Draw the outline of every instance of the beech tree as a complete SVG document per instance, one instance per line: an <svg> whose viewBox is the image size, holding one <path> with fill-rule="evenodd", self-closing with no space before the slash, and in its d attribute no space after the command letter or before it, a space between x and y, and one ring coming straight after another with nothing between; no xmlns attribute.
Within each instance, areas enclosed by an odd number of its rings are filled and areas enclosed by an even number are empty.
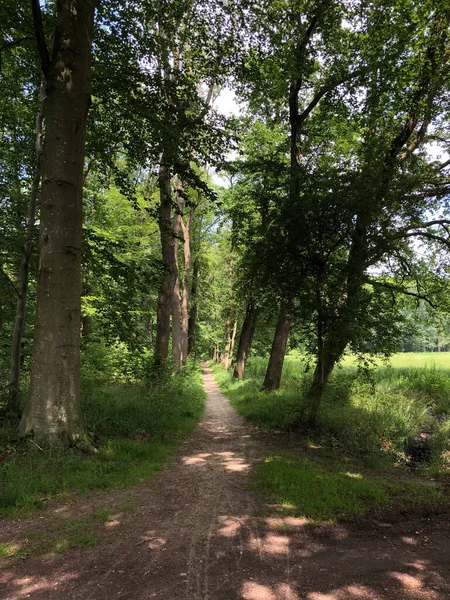
<svg viewBox="0 0 450 600"><path fill-rule="evenodd" d="M20 425L21 435L33 434L37 439L51 443L59 440L72 441L83 435L83 424L79 404L80 358L81 253L82 231L82 196L85 136L87 116L90 103L90 72L95 0L57 2L51 49L47 46L39 1L32 0L33 18L37 44L46 85L46 104L45 135L42 160L42 186L40 198L40 234L37 306L31 373L30 395Z"/></svg>

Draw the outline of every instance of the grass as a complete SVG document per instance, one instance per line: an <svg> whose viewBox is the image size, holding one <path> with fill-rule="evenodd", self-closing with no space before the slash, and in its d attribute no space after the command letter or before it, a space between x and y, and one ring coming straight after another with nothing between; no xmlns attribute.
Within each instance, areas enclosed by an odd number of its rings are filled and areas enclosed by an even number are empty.
<svg viewBox="0 0 450 600"><path fill-rule="evenodd" d="M120 384L101 386L94 379L83 381L82 405L88 429L100 440L97 455L89 456L75 450L41 449L31 441L16 443L9 442L12 431L4 428L0 438L0 454L4 451L8 458L0 464L0 516L23 517L55 500L65 501L75 493L84 494L92 490L124 487L153 476L169 458L180 439L192 430L202 413L205 396L199 368L190 366L179 376L167 378L162 385L155 385L149 388L138 385Z"/></svg>
<svg viewBox="0 0 450 600"><path fill-rule="evenodd" d="M450 470L450 352L441 355L431 353L424 355L394 355L389 366L382 364L367 374L358 371L355 359L347 357L335 371L327 389L320 411L317 429L313 434L316 442L341 451L364 457L371 462L388 458L392 462L406 463L420 434L425 431L430 437L429 446L430 461L434 472ZM256 357L249 359L244 381L236 381L220 366L213 366L216 378L222 390L242 415L262 428L279 431L298 431L301 427L308 407L307 390L311 380L311 366L302 357L286 357L281 388L278 392L264 393L259 392L268 360ZM430 362L435 357L440 365Z"/></svg>
<svg viewBox="0 0 450 600"><path fill-rule="evenodd" d="M415 483L400 484L377 478L369 478L357 473L345 471L331 471L318 466L309 460L286 456L270 457L257 473L252 486L262 493L268 501L275 504L290 514L314 520L328 520L333 522L342 517L363 514L375 508L384 509L400 504L407 506L416 505L434 507L442 502L442 493L439 489L423 483Z"/></svg>
<svg viewBox="0 0 450 600"><path fill-rule="evenodd" d="M69 518L61 515L57 516L53 515L51 519L46 519L44 531L28 531L25 537L19 542L13 541L0 544L0 560L9 562L37 555L45 555L49 556L59 554L76 547L95 546L98 542L98 536L100 531L110 520L112 513L106 509L82 518Z"/></svg>

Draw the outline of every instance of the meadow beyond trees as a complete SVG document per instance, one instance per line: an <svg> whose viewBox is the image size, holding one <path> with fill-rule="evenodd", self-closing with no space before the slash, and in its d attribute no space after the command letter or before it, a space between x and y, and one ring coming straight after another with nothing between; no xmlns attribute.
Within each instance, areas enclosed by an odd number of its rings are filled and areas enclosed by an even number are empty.
<svg viewBox="0 0 450 600"><path fill-rule="evenodd" d="M200 360L209 361L219 385L241 416L296 450L297 455L271 459L258 470L251 485L268 500L295 505L295 517L335 520L404 501L405 510L442 510L442 485L450 469L450 0L351 0L151 0L30 0L20 4L2 0L0 16L0 515L24 516L52 502L97 488L123 487L150 478L201 418L204 402ZM336 504L301 497L303 475L309 483L324 477ZM337 465L339 459L368 470L368 487L343 480ZM414 502L408 488L396 488L393 481L399 472L421 491ZM309 464L315 446L321 449L320 463ZM354 505L335 499L348 492L356 498ZM234 93L236 110L223 104ZM387 484L373 483L383 471Z"/></svg>

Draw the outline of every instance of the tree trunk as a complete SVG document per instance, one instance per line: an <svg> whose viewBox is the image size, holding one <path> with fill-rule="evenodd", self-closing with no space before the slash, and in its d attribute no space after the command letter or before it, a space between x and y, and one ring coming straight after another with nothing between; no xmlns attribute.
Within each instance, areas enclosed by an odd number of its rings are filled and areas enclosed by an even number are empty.
<svg viewBox="0 0 450 600"><path fill-rule="evenodd" d="M170 170L167 166L161 165L159 171L159 176L158 181L160 194L159 224L163 263L165 270L164 277L157 303L157 317L155 347L155 358L156 362L166 361L168 357L170 338L170 320L172 312L172 305L173 291L175 283L175 274L173 262L175 240L172 230L172 198Z"/></svg>
<svg viewBox="0 0 450 600"><path fill-rule="evenodd" d="M25 323L29 276L29 262L34 240L36 209L38 199L41 176L41 160L43 149L42 139L43 127L43 103L41 99L36 120L36 161L28 208L26 232L26 238L22 249L20 269L18 279L18 298L16 306L16 313L12 338L11 361L8 404L8 413L16 417L20 417L19 395L20 389L21 345ZM42 99L45 94L45 80L42 76L40 96Z"/></svg>
<svg viewBox="0 0 450 600"><path fill-rule="evenodd" d="M222 363L228 370L230 363L231 341L232 334L231 329L231 320L232 316L231 311L227 319L225 329L225 344L224 353L222 359Z"/></svg>
<svg viewBox="0 0 450 600"><path fill-rule="evenodd" d="M230 353L230 359L229 364L227 368L231 367L234 351L236 335L237 331L237 322L235 319L234 323L231 340Z"/></svg>
<svg viewBox="0 0 450 600"><path fill-rule="evenodd" d="M35 25L42 66L47 81L46 132L42 160L42 184L40 210L40 253L37 284L37 308L32 356L30 394L20 425L21 435L34 433L35 437L47 443L53 443L60 440L71 441L83 435L84 430L79 401L80 371L81 267L82 219L82 192L86 122L90 101L90 83L91 55L95 0L60 0L57 4L56 20L51 58L46 49L38 0L33 1Z"/></svg>
<svg viewBox="0 0 450 600"><path fill-rule="evenodd" d="M189 302L191 279L192 263L191 258L190 237L193 215L193 208L192 206L188 216L186 226L182 220L181 222L183 232L184 266L183 289L181 312L181 364L186 365L188 353L189 337Z"/></svg>
<svg viewBox="0 0 450 600"><path fill-rule="evenodd" d="M191 306L189 315L188 330L188 355L196 351L197 319L198 321L198 300L197 296L199 276L200 275L198 258L194 261L191 294Z"/></svg>
<svg viewBox="0 0 450 600"><path fill-rule="evenodd" d="M233 377L242 380L245 372L245 365L251 348L256 322L256 310L254 304L250 301L247 306L246 316L245 317L242 328L238 346L237 357Z"/></svg>
<svg viewBox="0 0 450 600"><path fill-rule="evenodd" d="M263 385L260 391L274 391L279 389L280 385L284 360L288 339L291 321L291 314L286 310L286 306L282 304L280 308L280 312L276 327L269 361Z"/></svg>
<svg viewBox="0 0 450 600"><path fill-rule="evenodd" d="M181 356L182 349L181 345L182 341L181 323L182 315L179 279L178 258L178 242L181 225L180 201L177 202L179 210L176 213L173 220L173 256L172 258L174 278L172 298L172 353L175 372L179 372L181 368L182 354Z"/></svg>
<svg viewBox="0 0 450 600"><path fill-rule="evenodd" d="M307 420L307 424L313 427L316 425L317 421L319 407L321 403L325 389L336 363L335 359L323 352L319 353L312 383L309 392L310 406Z"/></svg>

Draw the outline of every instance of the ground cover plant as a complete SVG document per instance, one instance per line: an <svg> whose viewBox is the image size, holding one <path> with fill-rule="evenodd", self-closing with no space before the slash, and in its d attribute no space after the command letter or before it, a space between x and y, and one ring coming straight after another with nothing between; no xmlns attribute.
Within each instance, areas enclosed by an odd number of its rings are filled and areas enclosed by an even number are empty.
<svg viewBox="0 0 450 600"><path fill-rule="evenodd" d="M41 447L31 439L17 443L14 430L6 427L2 429L1 448L3 461L0 465L0 515L24 516L34 509L42 507L52 500L67 500L73 493L85 493L91 490L126 486L153 476L170 456L180 438L194 427L203 410L204 397L199 366L190 364L179 376L168 375L156 384L104 382L94 378L83 380L82 402L87 427L97 448L95 453L85 453L80 450Z"/></svg>
<svg viewBox="0 0 450 600"><path fill-rule="evenodd" d="M358 371L355 359L348 357L334 374L327 389L315 432L308 433L325 445L372 460L376 457L389 458L392 463L411 464L411 460L432 468L433 472L446 471L449 466L450 371L448 354L422 355L395 355L389 366L382 365L369 371ZM214 366L215 375L221 388L241 414L263 428L294 432L302 430L308 402L306 392L311 375L307 360L299 357L287 357L280 390L268 394L260 390L267 360L255 357L248 360L245 380L235 380L221 366ZM439 356L440 365L430 361ZM423 452L418 456L418 449Z"/></svg>
<svg viewBox="0 0 450 600"><path fill-rule="evenodd" d="M369 477L360 473L342 470L342 463L338 466L334 464L334 469L324 468L307 459L287 455L269 457L254 478L253 487L263 493L270 502L275 503L289 514L314 520L325 520L334 521L341 517L364 514L375 509L385 510L400 503L410 508L414 505L418 506L435 507L442 503L443 495L441 490L431 485L418 482L411 482L400 484L385 479Z"/></svg>

